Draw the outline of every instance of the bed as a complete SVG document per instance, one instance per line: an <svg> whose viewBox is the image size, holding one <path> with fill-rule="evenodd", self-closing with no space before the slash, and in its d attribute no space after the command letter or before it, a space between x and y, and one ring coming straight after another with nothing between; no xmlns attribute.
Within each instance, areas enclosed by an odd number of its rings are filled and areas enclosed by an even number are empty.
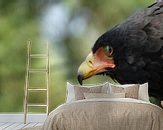
<svg viewBox="0 0 163 130"><path fill-rule="evenodd" d="M50 114L46 120L42 128L44 130L163 130L163 109L149 102L149 98L147 94L147 87L140 88L140 85L133 85L135 87L130 87L131 85L121 86L111 86L106 83L105 84L92 87L75 87L71 85L68 89L67 102L59 106L54 110ZM125 99L123 93L125 91ZM116 91L119 94L115 94ZM140 92L140 90L143 91L145 92ZM109 95L109 97L106 96Z"/></svg>

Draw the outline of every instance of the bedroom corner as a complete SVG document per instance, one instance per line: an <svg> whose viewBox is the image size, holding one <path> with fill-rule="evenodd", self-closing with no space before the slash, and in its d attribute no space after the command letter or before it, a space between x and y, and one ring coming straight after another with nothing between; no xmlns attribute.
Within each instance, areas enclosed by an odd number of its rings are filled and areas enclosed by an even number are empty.
<svg viewBox="0 0 163 130"><path fill-rule="evenodd" d="M105 130L109 129L114 130L130 130L134 129L147 130L163 130L163 113L163 23L163 0L158 0L155 4L153 0L146 1L144 0L137 0L133 1L125 0L121 1L117 0L96 0L92 1L84 0L37 0L33 1L27 0L1 0L0 3L0 130L99 130Z"/></svg>

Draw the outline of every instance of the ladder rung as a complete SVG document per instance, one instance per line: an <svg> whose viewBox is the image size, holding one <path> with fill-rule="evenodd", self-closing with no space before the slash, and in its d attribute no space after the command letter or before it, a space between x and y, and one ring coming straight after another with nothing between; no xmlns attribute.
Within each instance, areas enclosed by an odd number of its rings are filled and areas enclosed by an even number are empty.
<svg viewBox="0 0 163 130"><path fill-rule="evenodd" d="M44 54L31 54L30 57L33 58L48 58L48 55Z"/></svg>
<svg viewBox="0 0 163 130"><path fill-rule="evenodd" d="M29 72L48 72L48 69L29 69Z"/></svg>
<svg viewBox="0 0 163 130"><path fill-rule="evenodd" d="M31 107L46 107L48 105L44 104L29 104L26 106Z"/></svg>
<svg viewBox="0 0 163 130"><path fill-rule="evenodd" d="M42 89L38 88L30 88L27 90L32 91L46 91L48 89L44 88L40 88Z"/></svg>

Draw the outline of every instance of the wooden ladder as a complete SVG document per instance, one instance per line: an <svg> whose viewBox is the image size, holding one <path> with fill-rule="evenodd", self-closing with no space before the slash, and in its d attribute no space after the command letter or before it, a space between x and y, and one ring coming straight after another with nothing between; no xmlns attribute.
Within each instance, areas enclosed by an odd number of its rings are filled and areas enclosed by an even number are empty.
<svg viewBox="0 0 163 130"><path fill-rule="evenodd" d="M49 110L48 112L49 104L49 76L50 70L49 53L49 46L47 42L47 54L31 54L31 44L30 40L27 44L28 53L27 58L26 74L25 85L25 89L24 94L25 92L24 101L24 123L28 122L27 121L28 106L29 107L46 107L46 113L48 116ZM46 88L30 88L30 83L29 85L30 79L30 74L33 73L42 73L46 74ZM30 104L29 101L29 93L32 92L36 92L39 91L46 91L46 103L44 104ZM31 66L31 59L33 58L40 58L47 59L46 68L44 69L32 69Z"/></svg>

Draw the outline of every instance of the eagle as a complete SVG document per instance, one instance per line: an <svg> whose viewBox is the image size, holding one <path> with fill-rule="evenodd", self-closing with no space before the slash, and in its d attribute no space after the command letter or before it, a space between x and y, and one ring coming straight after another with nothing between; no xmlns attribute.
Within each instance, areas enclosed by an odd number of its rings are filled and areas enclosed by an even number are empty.
<svg viewBox="0 0 163 130"><path fill-rule="evenodd" d="M89 53L84 62L79 66L78 71L77 77L80 84L82 85L82 81L94 75L103 75L110 76L114 80L118 81L121 84L142 84L148 81L149 87L149 94L152 96L157 97L162 100L163 98L163 1L157 2L149 6L142 10L138 11L133 15L131 16L125 21L115 26L111 29L100 36L96 41L93 46L90 55Z"/></svg>

